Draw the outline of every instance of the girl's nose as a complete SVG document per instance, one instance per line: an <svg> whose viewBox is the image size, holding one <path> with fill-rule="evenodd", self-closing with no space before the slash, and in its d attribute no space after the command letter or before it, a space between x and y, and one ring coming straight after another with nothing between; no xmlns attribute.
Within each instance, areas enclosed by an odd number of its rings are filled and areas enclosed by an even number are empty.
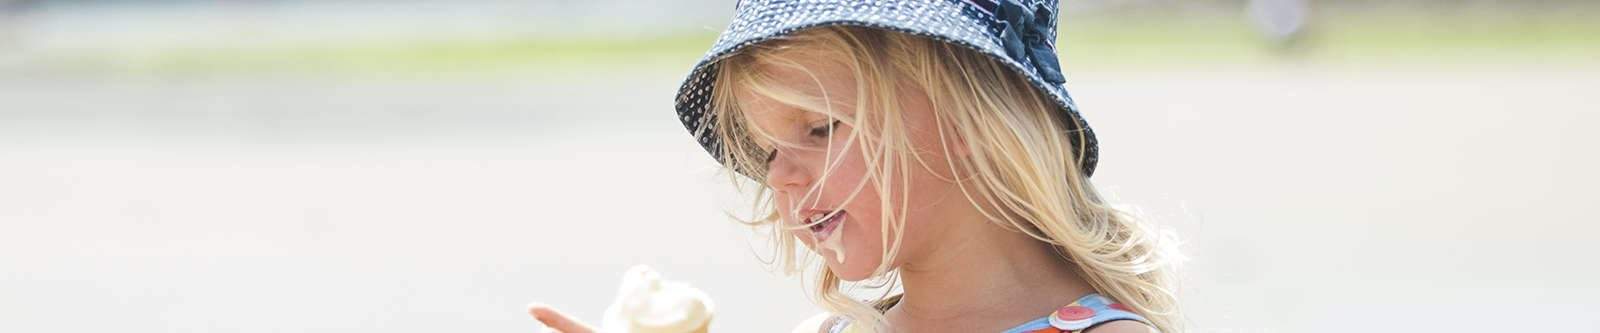
<svg viewBox="0 0 1600 333"><path fill-rule="evenodd" d="M781 151L773 157L769 163L766 181L767 185L776 191L786 193L802 193L811 180L805 169L799 165L792 159L785 156L786 154Z"/></svg>

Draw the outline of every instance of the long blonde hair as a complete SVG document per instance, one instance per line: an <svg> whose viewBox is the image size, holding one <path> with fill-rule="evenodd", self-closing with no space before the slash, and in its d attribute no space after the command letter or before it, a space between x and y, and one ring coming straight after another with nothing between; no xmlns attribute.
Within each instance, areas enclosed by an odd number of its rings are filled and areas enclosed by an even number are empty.
<svg viewBox="0 0 1600 333"><path fill-rule="evenodd" d="M1049 244L1097 291L1132 308L1165 333L1182 331L1175 296L1173 266L1177 255L1167 238L1105 202L1082 172L1073 142L1084 142L1081 131L1069 131L1070 120L1047 97L1033 88L1019 75L995 60L966 48L902 33L861 27L831 26L810 29L749 47L717 63L712 110L716 120L703 129L723 141L719 152L735 184L754 187L755 218L740 220L746 224L771 229L776 263L786 275L797 273L797 240L785 231L796 227L782 225L772 191L760 181L765 177L765 151L753 142L762 134L744 118L733 98L741 89L782 101L817 100L777 84L757 67L762 65L799 66L798 58L835 60L853 73L858 97L853 110L831 110L831 100L820 110L852 126L849 142L868 162L866 181L878 189L883 209L884 261L873 275L891 284L898 276L887 267L900 248L906 202L891 205L890 189L907 190L903 178L915 167L946 167L959 178L963 193L991 222ZM944 149L964 141L967 158L950 157L948 165L933 165L910 148L896 89L908 84L925 92L931 103ZM829 311L846 316L877 331L887 331L886 319L874 306L845 294L841 279L823 264L818 270L814 297Z"/></svg>

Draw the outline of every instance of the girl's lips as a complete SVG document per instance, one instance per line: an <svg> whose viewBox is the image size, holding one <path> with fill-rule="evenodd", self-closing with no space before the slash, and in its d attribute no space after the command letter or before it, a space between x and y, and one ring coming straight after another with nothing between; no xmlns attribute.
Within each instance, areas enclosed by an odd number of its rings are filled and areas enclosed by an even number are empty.
<svg viewBox="0 0 1600 333"><path fill-rule="evenodd" d="M823 220L813 225L813 234L817 253L820 255L824 253L832 253L831 261L843 264L846 260L844 241L845 235L842 230L838 230L846 221L846 215L842 210L823 215L814 215L810 220L821 218Z"/></svg>
<svg viewBox="0 0 1600 333"><path fill-rule="evenodd" d="M841 209L834 210L816 209L807 209L800 212L800 224L806 225L813 230L819 230L823 224L814 222L823 221L846 213Z"/></svg>
<svg viewBox="0 0 1600 333"><path fill-rule="evenodd" d="M833 232L839 228L845 219L845 214L843 211L839 211L830 215L824 215L826 219L810 227L817 241L821 241L826 239L833 234Z"/></svg>

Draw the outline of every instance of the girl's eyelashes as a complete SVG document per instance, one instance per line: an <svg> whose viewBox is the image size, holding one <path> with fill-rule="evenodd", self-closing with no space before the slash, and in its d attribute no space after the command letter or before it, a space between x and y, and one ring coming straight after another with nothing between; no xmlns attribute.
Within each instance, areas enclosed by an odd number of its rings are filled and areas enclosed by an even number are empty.
<svg viewBox="0 0 1600 333"><path fill-rule="evenodd" d="M832 132L836 130L838 126L842 124L842 120L835 120L825 125L810 129L808 134L814 137L821 138L827 138L831 136ZM768 151L765 159L764 164L769 165L776 157L779 151L775 148Z"/></svg>
<svg viewBox="0 0 1600 333"><path fill-rule="evenodd" d="M842 120L838 120L836 119L823 126L817 127L811 129L809 134L814 137L823 138L829 137L832 133L842 122Z"/></svg>

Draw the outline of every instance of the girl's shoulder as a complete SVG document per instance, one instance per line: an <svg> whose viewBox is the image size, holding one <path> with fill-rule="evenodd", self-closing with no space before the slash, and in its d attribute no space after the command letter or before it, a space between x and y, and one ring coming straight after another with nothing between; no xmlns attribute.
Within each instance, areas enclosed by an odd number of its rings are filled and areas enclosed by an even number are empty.
<svg viewBox="0 0 1600 333"><path fill-rule="evenodd" d="M792 330L792 333L811 333L828 332L824 329L830 328L838 319L838 317L830 313L823 312L813 316L803 321Z"/></svg>
<svg viewBox="0 0 1600 333"><path fill-rule="evenodd" d="M820 313L803 321L792 330L792 333L866 333L863 329L851 324L849 318L844 316L830 313Z"/></svg>
<svg viewBox="0 0 1600 333"><path fill-rule="evenodd" d="M847 316L824 312L811 317L805 320L792 331L794 333L861 333L866 331L851 324ZM881 313L886 311L900 301L901 295L893 295L872 305Z"/></svg>

